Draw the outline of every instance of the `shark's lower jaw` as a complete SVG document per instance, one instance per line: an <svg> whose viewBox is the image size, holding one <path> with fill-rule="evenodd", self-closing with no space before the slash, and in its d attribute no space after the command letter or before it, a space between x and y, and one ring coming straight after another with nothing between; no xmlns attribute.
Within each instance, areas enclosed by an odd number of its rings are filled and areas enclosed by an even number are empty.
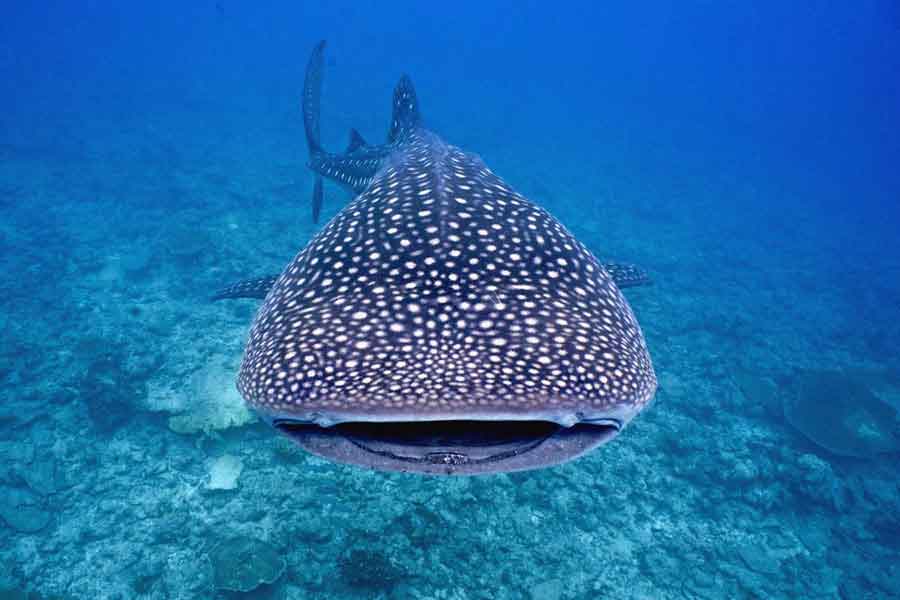
<svg viewBox="0 0 900 600"><path fill-rule="evenodd" d="M345 422L327 427L284 419L276 419L272 424L309 452L330 460L382 470L444 475L473 475L536 469L568 461L614 438L622 427L613 420L589 423L578 423L568 428L551 421L533 420L437 420L433 421Z"/></svg>

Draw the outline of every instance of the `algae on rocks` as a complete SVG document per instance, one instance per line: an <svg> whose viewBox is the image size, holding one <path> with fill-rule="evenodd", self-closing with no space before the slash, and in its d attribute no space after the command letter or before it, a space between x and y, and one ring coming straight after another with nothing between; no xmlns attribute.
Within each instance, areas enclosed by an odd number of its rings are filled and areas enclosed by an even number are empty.
<svg viewBox="0 0 900 600"><path fill-rule="evenodd" d="M44 507L41 498L29 490L12 487L1 487L0 492L0 522L4 522L13 529L21 533L35 533L41 531L50 523L52 516Z"/></svg>
<svg viewBox="0 0 900 600"><path fill-rule="evenodd" d="M81 398L86 404L89 416L97 431L103 434L110 434L126 424L132 417L135 411L143 402L147 392L146 384L142 379L127 371L125 367L126 359L123 352L109 351L104 353L90 364L85 375L79 384L78 390Z"/></svg>
<svg viewBox="0 0 900 600"><path fill-rule="evenodd" d="M210 560L205 556L198 556L190 549L180 549L169 554L163 567L162 579L167 599L176 600L188 600L194 598L205 598L212 597L212 583L213 575Z"/></svg>
<svg viewBox="0 0 900 600"><path fill-rule="evenodd" d="M274 583L285 570L285 562L278 551L268 543L250 537L236 537L223 542L213 550L211 557L214 571L214 579L216 588L223 591L249 592L262 585Z"/></svg>

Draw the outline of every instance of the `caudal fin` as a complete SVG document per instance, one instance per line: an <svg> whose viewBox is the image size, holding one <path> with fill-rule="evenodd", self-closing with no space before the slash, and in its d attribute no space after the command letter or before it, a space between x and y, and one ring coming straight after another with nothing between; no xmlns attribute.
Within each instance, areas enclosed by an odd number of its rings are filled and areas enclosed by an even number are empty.
<svg viewBox="0 0 900 600"><path fill-rule="evenodd" d="M323 55L326 44L324 39L316 45L308 62L305 76L302 106L305 132L310 154L321 151L320 122L320 104L324 59Z"/></svg>
<svg viewBox="0 0 900 600"><path fill-rule="evenodd" d="M395 88L393 100L393 111L391 125L388 138L391 143L403 138L411 131L420 126L421 122L416 93L411 80L407 75L403 75Z"/></svg>
<svg viewBox="0 0 900 600"><path fill-rule="evenodd" d="M305 76L302 108L305 131L310 157L322 151L320 131L321 94L324 59L325 40L321 40L315 47L308 62ZM312 216L314 224L318 222L323 197L321 176L316 175L314 185L312 199Z"/></svg>
<svg viewBox="0 0 900 600"><path fill-rule="evenodd" d="M318 223L323 201L323 182L322 177L317 175L315 178L313 192L311 207L312 207L312 215L313 223Z"/></svg>

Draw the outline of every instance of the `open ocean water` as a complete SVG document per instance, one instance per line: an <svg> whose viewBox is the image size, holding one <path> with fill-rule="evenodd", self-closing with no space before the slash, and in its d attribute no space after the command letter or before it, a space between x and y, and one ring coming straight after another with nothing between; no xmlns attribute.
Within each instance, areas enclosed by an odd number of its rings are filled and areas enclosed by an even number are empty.
<svg viewBox="0 0 900 600"><path fill-rule="evenodd" d="M0 16L0 598L67 599L189 598L511 600L814 598L852 600L900 598L900 11L893 0L853 2L367 2L97 2L3 2ZM393 86L403 72L412 76L426 125L447 141L479 156L517 191L547 209L596 255L646 268L654 284L625 291L647 340L660 385L654 401L616 440L572 462L542 470L472 477L433 477L372 471L316 459L254 418L234 386L257 300L210 303L212 292L233 281L280 271L321 227L309 218L312 186L300 106L306 60L319 39L327 39L321 132L326 149L342 150L351 126L376 143L386 139ZM346 190L326 182L321 224L351 201Z"/></svg>

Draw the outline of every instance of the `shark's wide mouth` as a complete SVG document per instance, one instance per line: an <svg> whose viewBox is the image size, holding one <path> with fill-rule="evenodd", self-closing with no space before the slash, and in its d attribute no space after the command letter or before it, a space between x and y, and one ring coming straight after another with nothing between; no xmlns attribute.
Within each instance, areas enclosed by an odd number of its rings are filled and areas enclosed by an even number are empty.
<svg viewBox="0 0 900 600"><path fill-rule="evenodd" d="M615 419L578 423L570 427L543 420L439 420L433 421L345 422L327 427L309 423L278 419L272 424L310 452L332 460L384 470L441 474L477 474L525 470L548 466L572 459L616 436L621 427Z"/></svg>

